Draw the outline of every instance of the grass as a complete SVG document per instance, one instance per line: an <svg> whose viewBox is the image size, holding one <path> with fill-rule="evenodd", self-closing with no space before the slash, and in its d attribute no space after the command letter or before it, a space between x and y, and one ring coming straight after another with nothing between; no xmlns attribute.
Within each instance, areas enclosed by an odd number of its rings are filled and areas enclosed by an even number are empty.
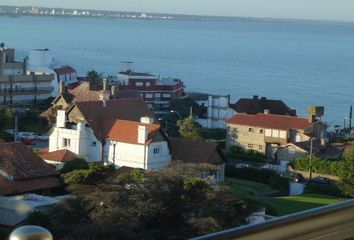
<svg viewBox="0 0 354 240"><path fill-rule="evenodd" d="M303 211L328 205L337 203L344 200L340 198L332 196L327 195L313 194L305 194L297 196L275 197L274 198L266 197L256 199L256 201L267 206L270 214L272 215L281 216Z"/></svg>
<svg viewBox="0 0 354 240"><path fill-rule="evenodd" d="M268 185L256 182L248 181L232 178L227 178L226 181L229 184L231 193L236 195L250 200L262 205L266 206L267 210L267 214L277 216L281 216L290 214L315 208L337 203L344 200L344 199L333 196L317 194L305 194L298 196L270 197L264 196L270 193L276 191L270 187Z"/></svg>
<svg viewBox="0 0 354 240"><path fill-rule="evenodd" d="M226 178L226 182L229 184L231 192L236 195L241 197L250 198L262 195L266 195L275 191L277 191L265 184L249 181L239 179L231 178Z"/></svg>

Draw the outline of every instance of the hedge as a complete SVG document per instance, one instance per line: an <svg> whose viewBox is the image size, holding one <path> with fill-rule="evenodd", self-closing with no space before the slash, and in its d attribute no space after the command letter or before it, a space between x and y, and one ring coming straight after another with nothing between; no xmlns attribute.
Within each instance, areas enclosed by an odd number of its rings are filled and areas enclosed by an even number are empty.
<svg viewBox="0 0 354 240"><path fill-rule="evenodd" d="M228 177L236 178L246 180L258 182L266 184L275 189L282 191L288 191L289 189L289 179L281 176L274 171L272 170L267 169L245 168L236 168L235 166L231 165L227 165L225 171L225 176Z"/></svg>
<svg viewBox="0 0 354 240"><path fill-rule="evenodd" d="M307 182L306 185L305 189L305 193L317 194L321 194L334 196L343 197L343 195L341 191L338 187L337 185L329 185L317 183L309 182Z"/></svg>
<svg viewBox="0 0 354 240"><path fill-rule="evenodd" d="M342 172L344 168L344 161L342 160L326 160L314 157L312 160L312 171L316 173L335 176L342 176ZM304 171L309 171L310 161L308 157L306 158L301 158L294 160L291 164L294 169Z"/></svg>
<svg viewBox="0 0 354 240"><path fill-rule="evenodd" d="M257 151L249 149L250 150L246 150L239 146L230 146L226 151L226 153L227 157L232 158L237 160L241 160L246 161L260 163L271 163L275 161L267 158L261 153Z"/></svg>

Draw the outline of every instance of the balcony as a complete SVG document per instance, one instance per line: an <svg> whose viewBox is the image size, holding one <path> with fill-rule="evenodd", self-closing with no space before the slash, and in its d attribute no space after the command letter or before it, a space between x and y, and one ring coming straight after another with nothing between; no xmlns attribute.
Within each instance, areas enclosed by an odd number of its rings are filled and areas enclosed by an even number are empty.
<svg viewBox="0 0 354 240"><path fill-rule="evenodd" d="M52 87L39 87L35 88L32 87L28 88L22 88L4 89L0 89L0 96L4 96L4 95L8 96L21 95L27 95L31 94L32 95L37 94L35 95L42 94L50 94L52 90Z"/></svg>
<svg viewBox="0 0 354 240"><path fill-rule="evenodd" d="M195 238L193 240L211 240L209 239L228 240L234 239L241 240L298 240L302 239L311 240L344 240L354 236L354 200L349 200L340 203L310 210L282 217L276 218L260 224L248 225L211 234Z"/></svg>

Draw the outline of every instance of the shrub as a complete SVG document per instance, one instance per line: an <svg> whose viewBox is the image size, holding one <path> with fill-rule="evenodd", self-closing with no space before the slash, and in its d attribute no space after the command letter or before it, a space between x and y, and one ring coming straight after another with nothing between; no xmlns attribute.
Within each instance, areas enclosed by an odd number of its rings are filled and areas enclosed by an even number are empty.
<svg viewBox="0 0 354 240"><path fill-rule="evenodd" d="M26 221L26 224L31 225L36 225L48 228L50 225L50 219L48 215L41 212L36 211L36 212L31 213L28 217Z"/></svg>
<svg viewBox="0 0 354 240"><path fill-rule="evenodd" d="M89 168L89 164L83 159L78 158L74 160L69 162L66 162L61 170L61 173L66 173L74 171L74 170L87 169Z"/></svg>
<svg viewBox="0 0 354 240"><path fill-rule="evenodd" d="M316 157L312 159L312 171L316 173L330 175L337 176L341 176L342 174L343 167L344 161L342 160L326 160L318 158L317 159ZM301 158L294 160L291 164L294 169L299 170L305 171L309 171L310 161L308 157L304 158Z"/></svg>
<svg viewBox="0 0 354 240"><path fill-rule="evenodd" d="M252 181L268 184L269 185L273 188L282 191L288 191L289 187L289 179L284 177L282 177L274 171L272 170L267 169L245 168L235 168L237 167L231 165L227 165L225 171L225 176L235 178Z"/></svg>
<svg viewBox="0 0 354 240"><path fill-rule="evenodd" d="M336 196L342 197L343 195L340 189L335 185L329 185L316 183L308 182L307 184L306 182L305 193L320 194L322 194Z"/></svg>
<svg viewBox="0 0 354 240"><path fill-rule="evenodd" d="M239 160L252 162L261 163L272 163L275 161L274 160L266 158L263 154L257 151L249 149L250 150L246 150L239 146L230 146L226 151L226 155L227 157Z"/></svg>
<svg viewBox="0 0 354 240"><path fill-rule="evenodd" d="M111 173L113 172L114 168L112 165L107 166L99 165L92 163L89 164L89 169L83 169L75 170L71 172L64 174L64 182L68 184L93 184L103 180L106 177Z"/></svg>

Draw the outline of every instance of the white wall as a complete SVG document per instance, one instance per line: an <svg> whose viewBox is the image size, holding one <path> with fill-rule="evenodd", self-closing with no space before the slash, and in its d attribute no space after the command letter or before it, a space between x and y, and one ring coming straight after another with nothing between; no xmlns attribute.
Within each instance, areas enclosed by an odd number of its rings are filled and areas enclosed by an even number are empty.
<svg viewBox="0 0 354 240"><path fill-rule="evenodd" d="M163 142L153 143L148 146L143 145L139 144L135 144L125 143L113 141L107 141L104 148L104 154L109 164L113 164L117 167L121 167L125 166L128 167L155 170L161 169L167 167L171 160L171 158L167 144L167 142ZM158 154L153 153L155 147L160 149Z"/></svg>

